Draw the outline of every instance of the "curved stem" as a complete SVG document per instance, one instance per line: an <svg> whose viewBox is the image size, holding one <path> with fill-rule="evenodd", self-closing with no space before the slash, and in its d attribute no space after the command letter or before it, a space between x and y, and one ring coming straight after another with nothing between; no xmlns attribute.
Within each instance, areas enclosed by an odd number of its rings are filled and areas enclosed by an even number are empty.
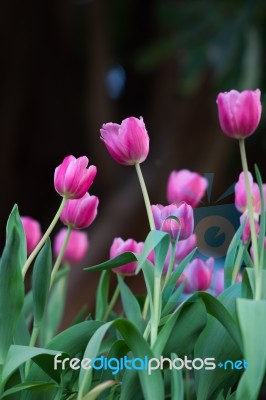
<svg viewBox="0 0 266 400"><path fill-rule="evenodd" d="M67 200L67 198L63 197L59 208L56 214L47 230L35 248L26 261L22 269L22 274L24 279L26 274L26 273L32 262L44 244L47 238L48 238L56 224L59 218Z"/></svg>
<svg viewBox="0 0 266 400"><path fill-rule="evenodd" d="M139 181L143 195L144 200L148 217L150 228L152 230L156 229L155 228L154 221L152 213L151 206L147 190L143 176L141 171L140 164L135 164L135 166Z"/></svg>
<svg viewBox="0 0 266 400"><path fill-rule="evenodd" d="M260 300L261 294L261 287L259 271L260 268L259 263L258 246L256 232L254 214L253 208L251 191L249 179L248 174L248 167L245 148L245 144L244 139L239 139L240 151L241 158L244 175L247 198L248 213L250 224L251 235L251 239L254 255L254 264L256 279L255 298Z"/></svg>
<svg viewBox="0 0 266 400"><path fill-rule="evenodd" d="M109 316L109 315L113 308L118 298L120 291L119 285L118 284L114 292L110 302L108 306L104 315L103 320L105 322Z"/></svg>
<svg viewBox="0 0 266 400"><path fill-rule="evenodd" d="M72 231L72 227L70 226L68 226L68 228L66 236L64 240L64 242L61 248L55 263L51 274L50 288L51 288L53 284L57 273L62 261L67 245Z"/></svg>

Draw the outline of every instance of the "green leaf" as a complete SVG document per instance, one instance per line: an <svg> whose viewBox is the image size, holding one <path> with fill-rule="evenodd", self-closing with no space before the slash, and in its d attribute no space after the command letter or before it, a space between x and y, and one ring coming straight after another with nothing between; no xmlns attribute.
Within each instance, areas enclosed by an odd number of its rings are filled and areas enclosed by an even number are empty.
<svg viewBox="0 0 266 400"><path fill-rule="evenodd" d="M234 236L232 240L228 249L224 265L224 285L225 289L229 287L231 284L232 280L232 276L240 244L242 244L241 237L242 234L244 229L245 224L245 220L240 226Z"/></svg>
<svg viewBox="0 0 266 400"><path fill-rule="evenodd" d="M12 213L8 223L9 226L8 231L8 236L1 260L0 271L0 376L1 374L1 365L3 365L13 339L13 335L15 331L23 305L24 297L24 286L21 269L22 268L21 261L22 263L21 252L21 237L15 224L10 226L13 217Z"/></svg>
<svg viewBox="0 0 266 400"><path fill-rule="evenodd" d="M133 354L134 358L139 358L143 359L144 355L150 359L154 357L154 355L149 346L135 326L129 321L122 319L118 319L105 324L96 331L87 346L84 356L94 360L99 354L100 347L103 339L108 330L111 326L119 331L125 342ZM141 384L143 395L146 400L164 400L164 386L160 370L154 370L153 374L149 375L147 370L139 370L138 373ZM87 371L81 370L79 378L79 394L83 394L90 387L92 370Z"/></svg>
<svg viewBox="0 0 266 400"><path fill-rule="evenodd" d="M50 239L48 238L40 252L38 254L34 266L32 277L33 308L34 316L34 325L39 326L41 322L44 313L49 292L50 284L51 273L52 263L52 255Z"/></svg>
<svg viewBox="0 0 266 400"><path fill-rule="evenodd" d="M156 230L151 230L148 235L144 243L144 247L141 255L138 260L138 264L135 275L136 274L142 269L144 264L147 259L148 255L157 247L157 253L159 254L154 256L157 258L156 261L160 266L165 259L166 254L164 257L165 252L165 248L167 245L167 241L169 246L170 239L169 234L162 231ZM158 246L161 242L162 244L162 248L160 248L156 246Z"/></svg>
<svg viewBox="0 0 266 400"><path fill-rule="evenodd" d="M113 380L109 380L102 383L93 388L89 393L82 398L82 400L94 400L104 391L114 386L119 384L118 382Z"/></svg>
<svg viewBox="0 0 266 400"><path fill-rule="evenodd" d="M106 310L108 306L109 286L109 276L108 272L105 270L101 273L101 277L97 288L96 299L96 304L95 319L98 320L102 320L104 316Z"/></svg>
<svg viewBox="0 0 266 400"><path fill-rule="evenodd" d="M241 400L246 397L250 400L256 400L265 375L266 363L266 348L265 344L266 326L266 301L258 301L246 299L237 299L237 313L243 340L244 352L244 357L248 364L248 369L245 370L237 390L237 400Z"/></svg>
<svg viewBox="0 0 266 400"><path fill-rule="evenodd" d="M6 231L6 236L7 240L12 234L13 228L16 227L20 242L17 250L18 252L17 256L19 261L19 264L22 268L27 258L27 249L25 233L22 222L21 221L18 209L18 206L15 204L11 212L7 222Z"/></svg>
<svg viewBox="0 0 266 400"><path fill-rule="evenodd" d="M55 281L50 293L50 295L41 326L40 335L40 340L41 346L45 347L46 345L56 334L62 319L63 314L65 305L67 289L68 277L68 273L65 273L60 279Z"/></svg>
<svg viewBox="0 0 266 400"><path fill-rule="evenodd" d="M91 267L84 268L84 270L91 271L98 271L109 270L129 263L137 260L136 256L134 253L130 252L126 252L122 254L121 254L114 258L106 261L104 262Z"/></svg>
<svg viewBox="0 0 266 400"><path fill-rule="evenodd" d="M184 286L185 288L185 284L183 281L183 283L179 285L171 296L168 300L164 307L162 311L162 317L172 312L173 310L177 305L177 303L179 299L183 292Z"/></svg>
<svg viewBox="0 0 266 400"><path fill-rule="evenodd" d="M174 367L171 371L171 398L174 399L184 399L184 387L182 371L180 370L175 370ZM173 360L178 357L177 354L173 353L171 355L171 360Z"/></svg>
<svg viewBox="0 0 266 400"><path fill-rule="evenodd" d="M118 274L118 281L122 300L123 308L124 311L128 320L132 321L138 329L142 332L143 330L143 321L139 304L137 300L129 288L125 283L122 278Z"/></svg>
<svg viewBox="0 0 266 400"><path fill-rule="evenodd" d="M10 389L6 390L1 397L1 399L2 399L12 394L23 391L24 390L29 390L27 389L34 390L43 391L53 389L58 387L55 383L39 382L24 382L26 383L22 383L15 386Z"/></svg>
<svg viewBox="0 0 266 400"><path fill-rule="evenodd" d="M256 176L260 191L261 208L260 221L260 229L258 241L259 258L261 267L266 268L266 263L264 263L264 239L266 235L266 220L265 205L266 199L264 199L263 183L262 180L261 175L257 166L256 164L255 166L255 170Z"/></svg>
<svg viewBox="0 0 266 400"><path fill-rule="evenodd" d="M241 295L241 285L237 283L224 291L218 298L213 301L214 304L210 305L211 299L205 299L205 303L207 310L210 314L207 324L197 341L194 353L194 358L199 357L203 359L208 358L214 358L216 364L223 362L229 359L234 361L241 358L242 354L240 349L231 336L232 329L238 330L234 317L236 313L236 308L235 299ZM207 370L203 369L194 371L195 379L195 383L197 394L197 398L203 400L216 399L214 392L220 392L224 389L228 391L237 381L239 377L239 371L234 370L232 371L217 367L213 370ZM239 333L232 333L237 343L239 339ZM232 328L228 328L232 321Z"/></svg>

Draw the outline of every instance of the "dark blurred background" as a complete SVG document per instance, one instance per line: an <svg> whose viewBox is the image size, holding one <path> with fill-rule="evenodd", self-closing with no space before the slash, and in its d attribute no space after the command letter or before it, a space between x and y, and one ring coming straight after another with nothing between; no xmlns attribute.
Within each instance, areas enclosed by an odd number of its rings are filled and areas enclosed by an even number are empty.
<svg viewBox="0 0 266 400"><path fill-rule="evenodd" d="M3 246L6 220L14 203L18 203L21 215L29 215L39 220L45 231L61 201L53 186L53 174L55 168L68 153L76 156L87 155L99 172L90 192L100 197L99 216L89 230L91 246L86 266L106 260L114 236L144 240L149 229L140 190L134 168L120 166L111 159L99 137L99 129L104 122L118 122L129 116L143 117L150 136L150 155L142 167L152 203L166 203L166 182L171 170L185 168L202 173L213 173L214 177L210 203L214 203L238 177L241 166L237 142L226 137L221 133L217 118L216 97L219 91L261 88L264 105L266 88L265 75L266 6L263 0L180 1L176 0L24 0L11 0L0 3L1 72L0 77L1 187L0 204L1 242ZM71 272L67 319L71 319L84 302L93 303L98 276L77 268ZM265 111L258 131L246 141L250 170L257 162L265 182L266 116ZM232 204L233 195L224 200Z"/></svg>

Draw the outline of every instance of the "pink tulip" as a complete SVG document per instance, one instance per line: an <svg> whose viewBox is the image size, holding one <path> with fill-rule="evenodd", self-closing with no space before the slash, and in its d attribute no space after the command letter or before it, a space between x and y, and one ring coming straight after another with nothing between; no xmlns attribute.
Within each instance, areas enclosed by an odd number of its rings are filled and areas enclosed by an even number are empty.
<svg viewBox="0 0 266 400"><path fill-rule="evenodd" d="M196 291L202 291L206 290L210 287L212 280L213 275L214 259L210 258L205 261L201 259L197 258L192 261L192 262L188 264L183 274L181 280L186 282L185 285L184 293L192 293Z"/></svg>
<svg viewBox="0 0 266 400"><path fill-rule="evenodd" d="M101 138L104 142L108 151L115 161L123 165L134 165L143 162L147 157L149 150L149 137L142 118L129 117L122 121L121 125L114 123L105 123L100 130L101 134Z"/></svg>
<svg viewBox="0 0 266 400"><path fill-rule="evenodd" d="M197 243L197 238L195 234L190 235L187 239L178 241L175 252L175 260L178 265L194 248L195 248Z"/></svg>
<svg viewBox="0 0 266 400"><path fill-rule="evenodd" d="M126 252L133 252L137 254L141 254L144 245L143 242L139 242L139 243L132 239L129 239L125 241L123 239L119 238L115 238L111 246L110 251L110 257L111 259L117 256ZM121 274L127 276L134 275L137 266L137 262L135 261L136 262L131 262L124 265L112 269L113 271Z"/></svg>
<svg viewBox="0 0 266 400"><path fill-rule="evenodd" d="M87 192L82 198L73 200L67 200L66 204L61 214L60 219L65 225L70 226L75 229L84 229L90 226L96 217L97 215L97 210L99 201L98 197L89 195Z"/></svg>
<svg viewBox="0 0 266 400"><path fill-rule="evenodd" d="M67 245L66 249L63 256L63 260L70 263L78 263L82 261L86 255L88 251L89 247L89 242L87 233L82 231L72 230ZM57 257L62 247L66 237L67 233L67 228L62 228L55 237L54 244L53 248L55 257Z"/></svg>
<svg viewBox="0 0 266 400"><path fill-rule="evenodd" d="M248 210L246 210L245 213L242 214L240 218L240 224L241 224L245 221L244 229L241 237L244 244L246 244L249 242L251 234L250 222L248 218ZM256 235L258 236L260 228L258 220L258 215L256 214L254 215L255 219L254 221L255 223L255 227Z"/></svg>
<svg viewBox="0 0 266 400"><path fill-rule="evenodd" d="M248 90L241 92L234 90L223 93L219 93L217 100L219 119L221 128L226 135L232 138L241 139L248 137L256 130L260 120L262 108L260 100L260 90L258 89L254 91Z"/></svg>
<svg viewBox="0 0 266 400"><path fill-rule="evenodd" d="M239 179L235 186L235 205L238 211L242 213L244 213L247 209L247 199L244 174L242 171L239 176ZM259 186L255 183L254 183L252 174L250 172L248 173L249 179L249 183L251 190L252 199L254 212L256 213L260 213L261 206L260 201L260 195Z"/></svg>
<svg viewBox="0 0 266 400"><path fill-rule="evenodd" d="M38 221L32 218L27 216L23 216L22 218L21 216L21 222L22 222L25 234L27 247L27 254L29 255L34 249L40 240L42 236L41 227Z"/></svg>
<svg viewBox="0 0 266 400"><path fill-rule="evenodd" d="M186 169L178 171L172 171L168 179L167 186L167 198L170 203L175 203L183 201L195 208L199 203L204 196L208 185L207 179L195 172L192 172Z"/></svg>
<svg viewBox="0 0 266 400"><path fill-rule="evenodd" d="M214 288L215 296L217 296L224 291L224 269L222 268L223 269L218 269L215 274L214 284ZM242 277L241 273L239 273L236 279L236 282L240 282L242 281ZM231 285L231 282L230 283Z"/></svg>
<svg viewBox="0 0 266 400"><path fill-rule="evenodd" d="M179 235L179 239L182 240L186 239L192 234L194 227L194 221L193 210L191 206L184 202L179 204L172 204L167 206L157 205L152 205L152 210L155 226L157 230L161 230L168 233L174 241Z"/></svg>
<svg viewBox="0 0 266 400"><path fill-rule="evenodd" d="M84 196L92 184L95 177L97 171L96 167L92 165L88 168L87 168L89 160L86 156L80 157L76 159L74 156L70 155L63 160L62 164L58 166L55 170L54 177L54 185L56 190L61 196L65 196L69 199L78 199Z"/></svg>

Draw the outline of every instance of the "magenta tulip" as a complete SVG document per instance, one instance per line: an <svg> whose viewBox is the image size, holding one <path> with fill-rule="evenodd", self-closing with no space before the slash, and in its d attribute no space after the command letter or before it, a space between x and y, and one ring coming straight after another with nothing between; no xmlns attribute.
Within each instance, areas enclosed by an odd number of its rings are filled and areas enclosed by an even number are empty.
<svg viewBox="0 0 266 400"><path fill-rule="evenodd" d="M196 246L197 244L197 238L195 234L191 234L187 239L178 241L175 251L175 261L178 265Z"/></svg>
<svg viewBox="0 0 266 400"><path fill-rule="evenodd" d="M147 157L149 150L149 137L142 118L129 117L122 121L121 125L114 123L105 123L100 130L101 134L101 138L104 142L108 151L115 161L123 165L134 165L143 162Z"/></svg>
<svg viewBox="0 0 266 400"><path fill-rule="evenodd" d="M239 179L235 186L235 205L238 211L239 211L243 214L247 209L247 198L244 173L242 171L239 176ZM251 173L250 172L248 173L249 179L249 183L251 190L252 201L253 205L253 209L255 213L260 213L261 206L259 186L255 183L253 181L253 177Z"/></svg>
<svg viewBox="0 0 266 400"><path fill-rule="evenodd" d="M26 216L22 216L21 218L21 222L22 222L26 238L27 252L28 256L32 252L40 240L42 236L41 227L38 221L30 217Z"/></svg>
<svg viewBox="0 0 266 400"><path fill-rule="evenodd" d="M117 256L126 252L133 252L137 254L141 254L144 245L143 242L139 242L139 243L132 239L129 239L125 241L123 239L119 238L115 238L111 246L110 251L110 258L113 258ZM136 270L137 265L137 261L134 261L118 267L112 269L113 272L119 273L126 276L134 275Z"/></svg>
<svg viewBox="0 0 266 400"><path fill-rule="evenodd" d="M97 215L97 211L99 202L98 197L89 195L87 192L82 198L73 200L67 200L66 204L61 214L60 219L65 225L70 226L75 229L84 229L90 226L96 217Z"/></svg>
<svg viewBox="0 0 266 400"><path fill-rule="evenodd" d="M78 263L84 260L89 248L89 242L87 233L82 231L72 230L67 245L66 249L63 256L63 260L72 264ZM66 237L67 233L67 228L62 228L55 237L54 242L53 249L55 257L57 257L62 247Z"/></svg>
<svg viewBox="0 0 266 400"><path fill-rule="evenodd" d="M185 270L183 279L183 281L185 277L185 286L184 293L192 293L196 291L205 291L210 287L212 280L213 275L214 259L210 258L205 261L201 259L197 258L192 261L192 262L188 264Z"/></svg>
<svg viewBox="0 0 266 400"><path fill-rule="evenodd" d="M260 98L261 93L259 89L254 91L250 90L246 90L242 92L239 92L235 90L231 90L230 92L220 93L217 98L218 111L220 124L222 130L228 137L239 139L243 139L251 135L256 129L260 121L262 108Z"/></svg>
<svg viewBox="0 0 266 400"><path fill-rule="evenodd" d="M92 184L94 179L97 172L96 166L92 165L88 168L87 168L89 161L86 156L80 157L76 159L74 156L70 155L63 160L62 164L58 166L55 170L54 177L54 185L57 192L62 196L64 196L69 199L78 199L84 196Z"/></svg>

